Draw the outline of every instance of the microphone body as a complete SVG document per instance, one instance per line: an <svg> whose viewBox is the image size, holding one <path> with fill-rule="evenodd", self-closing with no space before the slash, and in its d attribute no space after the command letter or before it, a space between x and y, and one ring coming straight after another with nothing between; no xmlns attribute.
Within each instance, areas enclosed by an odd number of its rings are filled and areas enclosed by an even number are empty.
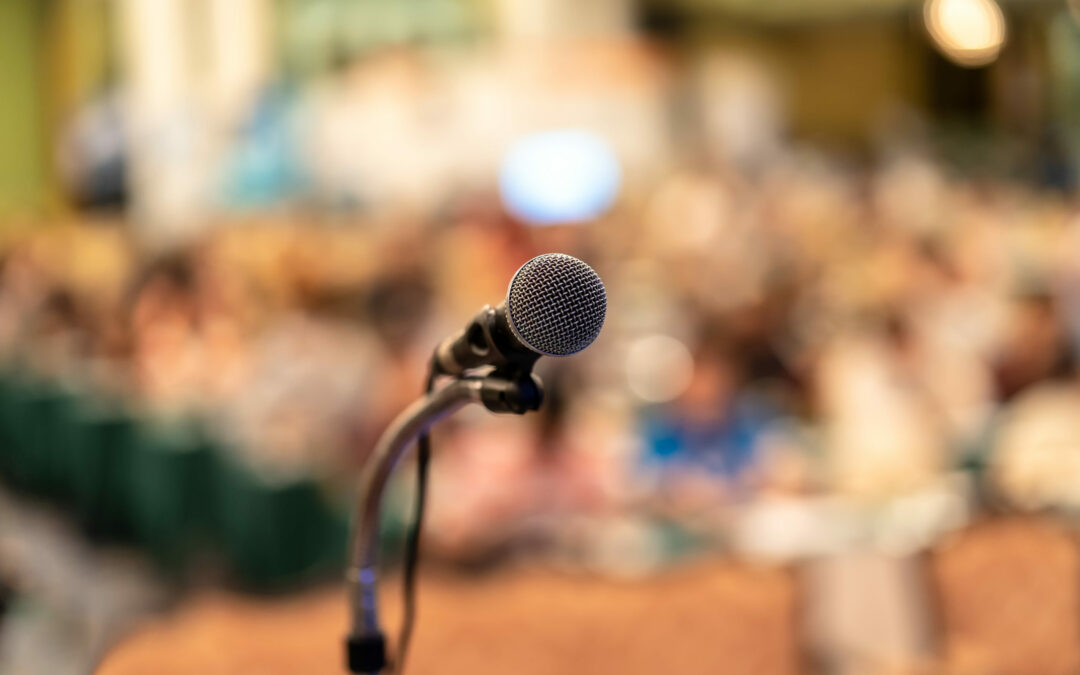
<svg viewBox="0 0 1080 675"><path fill-rule="evenodd" d="M434 363L440 375L459 376L479 367L493 366L496 371L515 373L528 372L541 355L567 356L582 350L594 341L601 330L606 312L606 293L602 282L594 270L582 261L566 254L545 254L529 260L515 274L510 283L506 299L496 307L486 306L461 330L444 340L435 350Z"/></svg>

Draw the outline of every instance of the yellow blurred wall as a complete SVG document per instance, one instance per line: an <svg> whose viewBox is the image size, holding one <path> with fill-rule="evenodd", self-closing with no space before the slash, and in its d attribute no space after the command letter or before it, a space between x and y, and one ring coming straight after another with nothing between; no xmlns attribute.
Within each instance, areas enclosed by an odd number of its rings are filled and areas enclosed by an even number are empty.
<svg viewBox="0 0 1080 675"><path fill-rule="evenodd" d="M38 0L3 0L0 4L0 224L5 213L34 211L44 205L48 188L47 144L45 138L45 98L41 84L45 76L40 38L45 20L45 3Z"/></svg>
<svg viewBox="0 0 1080 675"><path fill-rule="evenodd" d="M816 140L850 143L864 142L899 107L923 108L925 68L923 61L924 53L910 37L910 30L905 22L893 19L850 22L815 26L810 30L792 31L789 39L775 41L783 62L792 130L798 137Z"/></svg>

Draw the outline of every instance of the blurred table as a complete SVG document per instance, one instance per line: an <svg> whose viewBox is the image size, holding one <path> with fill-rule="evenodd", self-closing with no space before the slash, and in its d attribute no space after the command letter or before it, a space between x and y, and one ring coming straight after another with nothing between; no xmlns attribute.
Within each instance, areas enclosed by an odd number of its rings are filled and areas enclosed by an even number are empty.
<svg viewBox="0 0 1080 675"><path fill-rule="evenodd" d="M963 675L993 672L999 675L1070 675L1080 672L1080 541L1071 525L1051 519L1016 516L986 520L947 538L936 548L929 565L929 575L940 610L941 647L948 672Z"/></svg>
<svg viewBox="0 0 1080 675"><path fill-rule="evenodd" d="M567 673L676 674L784 674L801 672L801 653L797 641L798 603L793 575L781 570L761 569L726 563L716 563L640 581L622 582L520 569L466 576L432 571L421 574L420 616L407 669L408 673L553 675ZM347 622L344 593L336 587L269 599L215 592L202 592L182 603L173 613L141 628L112 650L98 672L102 675L186 675L342 673L341 638ZM384 621L395 636L400 614L399 587L394 579L383 590Z"/></svg>

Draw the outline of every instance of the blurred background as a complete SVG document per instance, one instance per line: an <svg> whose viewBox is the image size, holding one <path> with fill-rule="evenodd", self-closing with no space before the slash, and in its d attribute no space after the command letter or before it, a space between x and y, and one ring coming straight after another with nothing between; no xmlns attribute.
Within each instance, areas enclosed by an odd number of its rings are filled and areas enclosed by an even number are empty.
<svg viewBox="0 0 1080 675"><path fill-rule="evenodd" d="M390 419L419 394L432 347L486 304L500 301L515 268L549 250L580 256L600 273L608 289L608 319L598 342L578 356L540 361L548 397L540 413L510 418L467 409L437 430L412 673L1080 674L1080 370L1080 204L1075 193L1080 144L1080 3L1049 0L0 0L0 673L342 673L344 545L361 465ZM394 635L400 604L397 568L413 487L408 461L392 488L384 525L387 627Z"/></svg>

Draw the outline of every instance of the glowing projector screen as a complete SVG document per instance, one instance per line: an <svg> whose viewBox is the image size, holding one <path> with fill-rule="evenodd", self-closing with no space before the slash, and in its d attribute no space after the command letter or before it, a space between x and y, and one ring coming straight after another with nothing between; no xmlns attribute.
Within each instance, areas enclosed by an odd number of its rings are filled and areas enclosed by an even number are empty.
<svg viewBox="0 0 1080 675"><path fill-rule="evenodd" d="M556 130L529 135L513 144L502 163L499 179L501 198L507 209L520 219L534 225L550 225L582 222L598 217L608 210L617 196L621 175L619 164L612 150L605 140L595 134L581 130Z"/></svg>

